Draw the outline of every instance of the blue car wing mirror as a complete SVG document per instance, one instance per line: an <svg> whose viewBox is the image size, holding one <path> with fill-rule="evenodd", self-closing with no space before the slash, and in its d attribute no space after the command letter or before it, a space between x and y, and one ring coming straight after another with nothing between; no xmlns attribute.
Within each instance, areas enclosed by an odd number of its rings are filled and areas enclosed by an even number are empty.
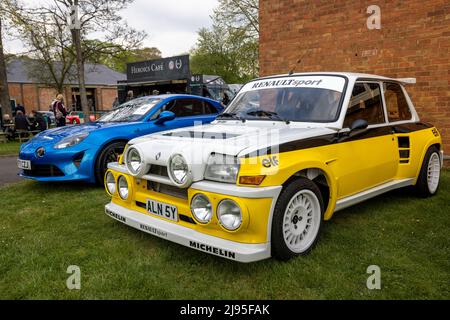
<svg viewBox="0 0 450 320"><path fill-rule="evenodd" d="M174 113L170 111L163 111L156 120L154 124L161 125L168 121L174 120L176 117Z"/></svg>

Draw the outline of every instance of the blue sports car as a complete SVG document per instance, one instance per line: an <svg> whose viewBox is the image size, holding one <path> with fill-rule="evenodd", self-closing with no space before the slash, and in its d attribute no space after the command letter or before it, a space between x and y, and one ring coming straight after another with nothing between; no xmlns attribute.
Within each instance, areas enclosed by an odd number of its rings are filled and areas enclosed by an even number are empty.
<svg viewBox="0 0 450 320"><path fill-rule="evenodd" d="M108 163L116 161L128 141L134 138L156 132L194 125L195 122L210 123L223 109L222 105L217 101L198 96L174 94L170 95L150 96L135 99L125 103L116 109L104 115L96 122L73 126L52 129L43 132L21 146L18 162L21 177L41 181L81 181L102 183L104 174Z"/></svg>

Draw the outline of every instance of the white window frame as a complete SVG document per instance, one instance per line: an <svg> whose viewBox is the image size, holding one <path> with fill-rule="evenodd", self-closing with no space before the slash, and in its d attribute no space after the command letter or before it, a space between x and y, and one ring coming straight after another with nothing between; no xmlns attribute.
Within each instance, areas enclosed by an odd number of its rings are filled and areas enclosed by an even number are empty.
<svg viewBox="0 0 450 320"><path fill-rule="evenodd" d="M383 114L385 122L384 123L374 124L369 124L367 129L383 127L389 125L386 110L386 106L384 102L384 94L382 82L384 81L374 80L356 80L354 83L352 88L350 92L350 97L349 104L350 102L354 87L358 84L371 83L378 84L380 88L381 101L382 105ZM343 128L340 132L346 132L351 130L348 128ZM345 113L344 118L343 125L344 125L348 110L348 105L347 107L346 114Z"/></svg>
<svg viewBox="0 0 450 320"><path fill-rule="evenodd" d="M383 100L387 121L389 125L395 125L412 123L419 122L420 120L411 100L406 90L402 84L395 81L382 81ZM385 95L384 84L387 83L391 83L399 85L406 100L409 109L411 114L411 119L407 120L390 121L389 118L387 110L387 104L385 100Z"/></svg>

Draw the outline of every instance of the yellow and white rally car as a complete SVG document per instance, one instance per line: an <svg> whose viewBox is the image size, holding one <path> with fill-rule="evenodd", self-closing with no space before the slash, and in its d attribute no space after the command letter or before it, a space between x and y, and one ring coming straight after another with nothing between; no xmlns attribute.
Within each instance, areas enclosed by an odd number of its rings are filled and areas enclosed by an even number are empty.
<svg viewBox="0 0 450 320"><path fill-rule="evenodd" d="M438 130L432 126L421 122L404 87L407 83L414 83L414 79L392 79L374 75L347 73L302 73L261 78L250 82L244 86L226 110L212 124L162 132L138 138L130 142L118 163L111 163L105 177L105 187L113 200L105 207L106 214L119 221L148 233L207 253L242 262L252 262L273 256L283 260L307 253L317 241L323 220L330 220L335 212L391 190L413 185L420 196L431 196L437 192L443 160L442 143Z"/></svg>

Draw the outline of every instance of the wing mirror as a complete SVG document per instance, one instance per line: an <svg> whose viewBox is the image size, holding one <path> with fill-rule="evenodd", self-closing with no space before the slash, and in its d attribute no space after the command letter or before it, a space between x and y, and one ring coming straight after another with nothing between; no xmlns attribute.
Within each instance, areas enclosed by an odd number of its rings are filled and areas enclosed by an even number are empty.
<svg viewBox="0 0 450 320"><path fill-rule="evenodd" d="M345 141L350 138L353 137L363 134L368 127L368 124L366 120L360 119L356 119L350 126L350 131L340 132L338 135L338 141Z"/></svg>
<svg viewBox="0 0 450 320"><path fill-rule="evenodd" d="M350 132L353 132L357 130L364 130L368 128L368 122L365 120L361 119L357 119L351 124L350 128Z"/></svg>
<svg viewBox="0 0 450 320"><path fill-rule="evenodd" d="M176 116L175 115L173 112L169 111L162 111L157 120L156 119L155 124L160 125L161 125L168 121L174 120Z"/></svg>

